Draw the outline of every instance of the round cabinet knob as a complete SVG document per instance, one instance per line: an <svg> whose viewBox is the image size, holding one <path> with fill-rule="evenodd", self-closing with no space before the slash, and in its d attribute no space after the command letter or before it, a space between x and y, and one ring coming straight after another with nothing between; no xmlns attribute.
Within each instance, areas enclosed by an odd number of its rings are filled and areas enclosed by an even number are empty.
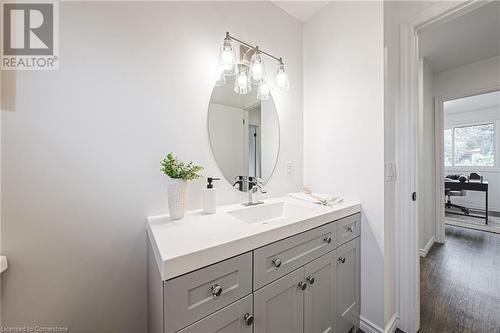
<svg viewBox="0 0 500 333"><path fill-rule="evenodd" d="M354 230L352 226L350 226L346 229L350 232L353 232Z"/></svg>
<svg viewBox="0 0 500 333"><path fill-rule="evenodd" d="M243 318L244 320L245 325L250 326L253 324L254 320L254 316L252 314L248 313L246 313Z"/></svg>
<svg viewBox="0 0 500 333"><path fill-rule="evenodd" d="M212 295L215 297L217 297L221 295L223 290L221 286L217 284L215 284L211 287L212 291Z"/></svg>
<svg viewBox="0 0 500 333"><path fill-rule="evenodd" d="M338 260L339 262L344 263L345 263L346 260L345 257L339 257Z"/></svg>
<svg viewBox="0 0 500 333"><path fill-rule="evenodd" d="M307 287L307 283L303 281L301 281L298 283L298 287L302 290L305 290Z"/></svg>
<svg viewBox="0 0 500 333"><path fill-rule="evenodd" d="M316 279L312 276L308 276L306 279L311 285L314 284L315 280Z"/></svg>
<svg viewBox="0 0 500 333"><path fill-rule="evenodd" d="M331 237L327 236L329 237L326 237L323 239L324 241L325 242L329 244L330 244L332 240Z"/></svg>
<svg viewBox="0 0 500 333"><path fill-rule="evenodd" d="M282 263L280 259L278 258L277 258L272 261L275 267L278 268L280 267Z"/></svg>

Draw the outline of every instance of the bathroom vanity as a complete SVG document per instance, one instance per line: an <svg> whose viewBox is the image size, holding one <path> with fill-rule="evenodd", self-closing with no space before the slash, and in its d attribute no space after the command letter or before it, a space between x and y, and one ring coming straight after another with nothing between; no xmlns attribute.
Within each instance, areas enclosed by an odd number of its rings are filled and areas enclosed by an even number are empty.
<svg viewBox="0 0 500 333"><path fill-rule="evenodd" d="M170 221L168 216L149 217L147 225L148 249L149 333L210 333L214 332L269 333L329 332L346 333L359 327L360 295L360 203L340 203L331 208L286 197L267 200L265 204L252 207L244 207L239 204L219 207L217 214L205 215L198 211L190 211L182 221Z"/></svg>

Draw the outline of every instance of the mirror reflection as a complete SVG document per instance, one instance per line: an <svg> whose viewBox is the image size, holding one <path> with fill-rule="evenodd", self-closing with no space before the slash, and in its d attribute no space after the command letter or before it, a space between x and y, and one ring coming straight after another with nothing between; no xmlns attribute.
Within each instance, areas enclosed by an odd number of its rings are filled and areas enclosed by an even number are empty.
<svg viewBox="0 0 500 333"><path fill-rule="evenodd" d="M225 178L236 189L243 191L249 191L248 181L249 177L261 179L264 184L268 182L275 168L279 149L279 126L277 112L271 95L268 100L262 101L257 98L257 88L244 95L234 92L234 82L228 82L224 85L214 87L209 104L208 119L209 135L213 153L220 169ZM226 80L231 81L230 76Z"/></svg>

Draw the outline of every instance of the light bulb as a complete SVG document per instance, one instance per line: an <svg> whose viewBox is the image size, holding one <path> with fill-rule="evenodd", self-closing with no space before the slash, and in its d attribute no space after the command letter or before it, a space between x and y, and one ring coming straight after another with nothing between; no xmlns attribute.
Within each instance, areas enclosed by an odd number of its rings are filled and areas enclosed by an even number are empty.
<svg viewBox="0 0 500 333"><path fill-rule="evenodd" d="M262 57L257 46L256 51L252 56L251 59L251 83L257 85L264 83L265 69Z"/></svg>
<svg viewBox="0 0 500 333"><path fill-rule="evenodd" d="M226 38L223 42L219 55L219 62L218 67L222 67L224 71L224 75L235 75L237 72L237 66L236 55L230 39Z"/></svg>
<svg viewBox="0 0 500 333"><path fill-rule="evenodd" d="M249 70L248 66L239 63L238 68L238 72L237 76L235 80L234 91L239 94L245 94L251 91L251 86L249 76Z"/></svg>
<svg viewBox="0 0 500 333"><path fill-rule="evenodd" d="M285 92L289 90L290 86L289 85L289 81L288 76L285 72L283 63L279 63L277 67L275 88L279 91L281 92Z"/></svg>
<svg viewBox="0 0 500 333"><path fill-rule="evenodd" d="M270 90L269 85L265 82L258 87L257 96L258 99L264 101L269 99L270 95Z"/></svg>

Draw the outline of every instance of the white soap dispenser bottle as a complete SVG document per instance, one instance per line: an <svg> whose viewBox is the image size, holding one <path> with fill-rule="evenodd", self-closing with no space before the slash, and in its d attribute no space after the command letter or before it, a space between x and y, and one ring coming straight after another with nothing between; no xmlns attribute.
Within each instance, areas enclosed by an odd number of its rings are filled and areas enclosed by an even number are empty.
<svg viewBox="0 0 500 333"><path fill-rule="evenodd" d="M208 177L207 180L207 186L205 190L204 188L203 199L203 212L206 214L212 214L216 213L216 190L213 185L212 182L215 180L219 180L219 178Z"/></svg>

